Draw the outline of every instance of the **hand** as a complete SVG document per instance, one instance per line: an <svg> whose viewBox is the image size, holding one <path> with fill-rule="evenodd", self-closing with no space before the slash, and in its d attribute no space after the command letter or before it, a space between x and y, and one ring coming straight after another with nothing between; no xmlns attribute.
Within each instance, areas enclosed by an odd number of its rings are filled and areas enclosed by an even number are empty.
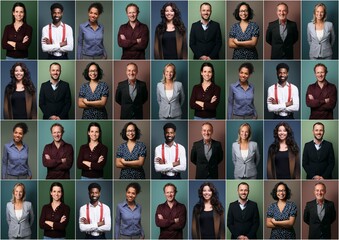
<svg viewBox="0 0 339 240"><path fill-rule="evenodd" d="M97 223L98 227L105 225L105 220L101 221Z"/></svg>
<svg viewBox="0 0 339 240"><path fill-rule="evenodd" d="M121 34L120 35L121 40L126 40L126 39L125 35Z"/></svg>
<svg viewBox="0 0 339 240"><path fill-rule="evenodd" d="M289 101L285 103L286 107L288 107L292 105L293 105L293 100Z"/></svg>
<svg viewBox="0 0 339 240"><path fill-rule="evenodd" d="M90 168L91 168L91 162L89 161L82 161L83 164Z"/></svg>
<svg viewBox="0 0 339 240"><path fill-rule="evenodd" d="M200 57L199 60L209 60L210 58L208 56L204 55Z"/></svg>
<svg viewBox="0 0 339 240"><path fill-rule="evenodd" d="M60 223L62 223L66 221L66 216L64 214L61 218Z"/></svg>
<svg viewBox="0 0 339 240"><path fill-rule="evenodd" d="M14 48L16 48L16 42L12 41L8 41L6 42Z"/></svg>
<svg viewBox="0 0 339 240"><path fill-rule="evenodd" d="M140 43L141 42L141 38L137 38L137 43Z"/></svg>
<svg viewBox="0 0 339 240"><path fill-rule="evenodd" d="M48 155L50 154L45 154L45 159L47 160L51 160L50 156Z"/></svg>
<svg viewBox="0 0 339 240"><path fill-rule="evenodd" d="M53 226L55 224L51 221L47 221L46 219L45 224L46 224L52 228L53 230Z"/></svg>
<svg viewBox="0 0 339 240"><path fill-rule="evenodd" d="M159 163L157 164L165 164L165 161L161 159L163 158L158 157L154 160L157 162Z"/></svg>
<svg viewBox="0 0 339 240"><path fill-rule="evenodd" d="M48 45L53 43L49 40L50 39L46 37L42 39L42 41L43 43Z"/></svg>
<svg viewBox="0 0 339 240"><path fill-rule="evenodd" d="M66 40L59 43L60 47L66 46L67 44L67 38Z"/></svg>
<svg viewBox="0 0 339 240"><path fill-rule="evenodd" d="M271 97L268 99L268 103L269 102L272 104L278 104L278 101L274 99L276 98Z"/></svg>
<svg viewBox="0 0 339 240"><path fill-rule="evenodd" d="M83 216L80 220L81 223L86 224L90 224L90 222L84 217Z"/></svg>
<svg viewBox="0 0 339 240"><path fill-rule="evenodd" d="M311 100L314 100L314 98L312 94L308 94L308 98Z"/></svg>
<svg viewBox="0 0 339 240"><path fill-rule="evenodd" d="M324 178L323 177L319 175L316 175L311 179L316 180L324 180Z"/></svg>
<svg viewBox="0 0 339 240"><path fill-rule="evenodd" d="M325 103L328 103L330 100L330 98L326 98L325 101Z"/></svg>
<svg viewBox="0 0 339 240"><path fill-rule="evenodd" d="M102 162L103 160L104 162L104 157L101 155L98 159L98 163Z"/></svg>
<svg viewBox="0 0 339 240"><path fill-rule="evenodd" d="M30 38L26 35L23 39L22 43L26 43L29 39Z"/></svg>
<svg viewBox="0 0 339 240"><path fill-rule="evenodd" d="M179 218L175 218L174 221L176 223L180 222L179 221Z"/></svg>
<svg viewBox="0 0 339 240"><path fill-rule="evenodd" d="M211 99L210 103L214 103L217 99L218 98L214 95Z"/></svg>
<svg viewBox="0 0 339 240"><path fill-rule="evenodd" d="M58 117L60 119L58 116L54 115L53 115L48 118L51 120L58 120Z"/></svg>
<svg viewBox="0 0 339 240"><path fill-rule="evenodd" d="M176 161L172 163L173 167L175 167L179 165L180 165L180 160Z"/></svg>
<svg viewBox="0 0 339 240"><path fill-rule="evenodd" d="M162 215L163 214L158 214L158 218L161 220L163 220L164 219Z"/></svg>
<svg viewBox="0 0 339 240"><path fill-rule="evenodd" d="M202 108L204 108L204 102L202 101L196 101L194 102Z"/></svg>
<svg viewBox="0 0 339 240"><path fill-rule="evenodd" d="M234 37L233 41L235 45L238 45L239 41L235 38Z"/></svg>
<svg viewBox="0 0 339 240"><path fill-rule="evenodd" d="M66 158L61 158L62 163L65 163L66 162Z"/></svg>

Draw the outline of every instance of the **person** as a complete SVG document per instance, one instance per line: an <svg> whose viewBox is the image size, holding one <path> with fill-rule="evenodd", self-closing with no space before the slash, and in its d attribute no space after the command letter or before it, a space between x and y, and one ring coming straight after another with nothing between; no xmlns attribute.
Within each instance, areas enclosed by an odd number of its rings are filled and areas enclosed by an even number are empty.
<svg viewBox="0 0 339 240"><path fill-rule="evenodd" d="M63 239L66 237L66 228L70 219L70 207L64 203L64 192L63 185L58 182L53 182L50 187L50 203L43 206L42 208L39 222L40 228L44 230L44 238L46 239L50 238Z"/></svg>
<svg viewBox="0 0 339 240"><path fill-rule="evenodd" d="M116 158L115 163L117 168L121 168L120 175L120 179L145 179L145 172L143 166L147 155L147 151L146 147L144 143L139 141L141 134L140 130L135 123L131 122L127 122L124 126L120 134L121 136L126 142L119 145L118 149L116 153Z"/></svg>
<svg viewBox="0 0 339 240"><path fill-rule="evenodd" d="M82 84L80 88L78 102L78 106L83 109L82 119L108 119L107 111L105 107L106 103L109 96L109 90L108 86L106 82L100 81L103 76L103 71L100 67L98 63L90 62L86 67L83 73L84 78L89 82Z"/></svg>
<svg viewBox="0 0 339 240"><path fill-rule="evenodd" d="M257 119L258 115L256 109L254 105L254 88L253 84L249 83L249 79L253 72L254 72L254 68L252 64L248 62L241 64L238 70L239 80L235 83L231 84L229 88L228 105L228 119Z"/></svg>
<svg viewBox="0 0 339 240"><path fill-rule="evenodd" d="M10 74L11 81L7 85L5 89L4 104L4 119L37 119L37 112L36 91L35 87L32 82L30 72L26 64L21 62L17 62L11 67Z"/></svg>
<svg viewBox="0 0 339 240"><path fill-rule="evenodd" d="M260 161L260 154L258 145L255 141L250 141L252 133L251 127L249 123L244 123L239 126L238 132L238 136L237 141L232 144L232 159L234 166L234 179L257 179L257 167Z"/></svg>
<svg viewBox="0 0 339 240"><path fill-rule="evenodd" d="M278 3L276 8L276 12L278 19L272 22L270 22L266 31L266 41L271 47L271 59L293 59L294 56L293 52L293 48L294 44L298 41L298 31L296 22L287 19L288 13L288 5L283 2Z"/></svg>
<svg viewBox="0 0 339 240"><path fill-rule="evenodd" d="M177 188L173 183L168 183L164 185L163 190L166 200L164 203L158 205L156 211L155 216L155 220L156 226L160 228L160 232L159 239L183 239L183 230L186 224L186 215L187 213L186 206L176 200Z"/></svg>
<svg viewBox="0 0 339 240"><path fill-rule="evenodd" d="M77 55L77 59L107 59L107 54L104 45L104 26L98 22L100 16L103 12L103 5L99 2L95 2L90 4L88 8L88 20L84 23L80 24L79 29L78 38Z"/></svg>
<svg viewBox="0 0 339 240"><path fill-rule="evenodd" d="M6 25L3 33L2 40L2 48L6 50L6 59L24 59L28 58L28 49L31 43L33 30L31 26L27 24L26 19L26 9L25 5L21 2L15 2L12 8L12 24Z"/></svg>
<svg viewBox="0 0 339 240"><path fill-rule="evenodd" d="M335 164L335 158L334 151L332 143L323 139L325 131L325 127L323 123L319 122L313 123L313 131L314 139L311 141L306 143L304 147L303 152L302 165L305 170L307 175L305 179L313 179L317 180L332 179L332 172L334 168Z"/></svg>
<svg viewBox="0 0 339 240"><path fill-rule="evenodd" d="M209 182L204 182L198 190L199 202L193 207L192 226L192 239L225 239L225 230L224 209L219 199L219 195L217 190L213 183Z"/></svg>
<svg viewBox="0 0 339 240"><path fill-rule="evenodd" d="M181 179L181 172L186 171L186 152L184 147L180 144L175 142L176 129L176 125L172 123L166 123L163 127L164 135L165 139L165 143L158 145L155 150L155 154L154 163L155 171L161 173L161 179Z"/></svg>
<svg viewBox="0 0 339 240"><path fill-rule="evenodd" d="M325 199L326 191L326 185L322 182L317 182L314 187L314 191L315 199L311 201L307 202L304 210L303 221L309 226L308 239L331 239L331 224L335 223L336 217L336 211L334 203L332 201Z"/></svg>
<svg viewBox="0 0 339 240"><path fill-rule="evenodd" d="M219 54L222 44L221 29L219 23L210 19L212 12L212 8L211 3L205 2L200 5L200 10L201 20L193 23L191 27L189 42L189 45L194 54L193 59L197 59L206 61L214 59L219 59Z"/></svg>
<svg viewBox="0 0 339 240"><path fill-rule="evenodd" d="M25 185L22 183L16 183L13 188L12 193L12 197L11 201L7 203L6 208L6 218L8 226L8 239L30 239L32 234L32 226L34 222L34 217L35 219L32 203L28 201L25 201L26 194Z"/></svg>
<svg viewBox="0 0 339 240"><path fill-rule="evenodd" d="M79 223L79 227L81 232L85 232L86 234L85 239L105 239L105 232L109 232L111 229L111 219L110 208L105 204L99 201L101 193L101 186L97 183L91 183L88 187L88 191L90 202L80 207Z"/></svg>
<svg viewBox="0 0 339 240"><path fill-rule="evenodd" d="M200 84L194 85L191 96L190 101L190 106L194 111L194 119L216 119L216 109L218 105L220 100L220 96L221 88L215 84L214 67L210 62L206 62L201 65L200 74L201 75L200 80Z"/></svg>
<svg viewBox="0 0 339 240"><path fill-rule="evenodd" d="M28 146L23 142L24 135L28 132L28 128L27 124L23 122L19 122L14 125L13 130L13 140L9 143L5 144L3 149L2 156L2 179L32 179L32 173L30 168L28 164L29 150Z"/></svg>
<svg viewBox="0 0 339 240"><path fill-rule="evenodd" d="M184 24L181 18L181 14L179 9L174 2L166 2L160 11L161 18L161 22L157 26L155 31L154 50L154 59L187 59L187 44L186 29Z"/></svg>
<svg viewBox="0 0 339 240"><path fill-rule="evenodd" d="M181 119L182 115L182 108L181 108L184 103L185 99L185 93L181 82L176 81L176 67L173 63L169 63L164 66L163 73L163 77L161 81L157 85L157 100L159 107L159 119Z"/></svg>
<svg viewBox="0 0 339 240"><path fill-rule="evenodd" d="M299 92L297 87L293 84L287 81L288 79L289 66L285 63L280 63L276 66L276 70L278 81L279 82L272 85L268 88L267 105L268 111L274 113L274 119L294 119L294 112L299 111Z"/></svg>
<svg viewBox="0 0 339 240"><path fill-rule="evenodd" d="M227 226L231 233L231 239L247 240L252 239L257 239L257 232L260 226L259 211L257 203L248 199L250 191L248 183L242 182L238 184L237 190L239 199L229 204L228 212L227 217Z"/></svg>
<svg viewBox="0 0 339 240"><path fill-rule="evenodd" d="M64 119L68 119L72 101L71 97L71 93L69 83L64 81L60 79L61 71L61 64L54 62L51 63L49 68L50 76L50 80L47 81L41 84L39 98L39 106L43 114L43 119L57 120Z"/></svg>
<svg viewBox="0 0 339 240"><path fill-rule="evenodd" d="M119 82L117 87L115 97L115 101L121 106L121 110L120 119L143 119L143 104L147 103L148 97L148 93L146 83L142 81L137 79L138 67L136 63L127 63L126 70L127 80Z"/></svg>
<svg viewBox="0 0 339 240"><path fill-rule="evenodd" d="M68 143L63 140L64 128L60 123L54 123L50 128L51 133L53 138L53 142L45 145L43 152L42 157L43 166L47 168L47 172L46 179L70 179L70 170L73 165L74 153L72 145Z"/></svg>
<svg viewBox="0 0 339 240"><path fill-rule="evenodd" d="M196 166L196 170L195 179L218 179L218 165L222 162L223 158L223 151L222 146L220 142L212 139L213 131L213 126L210 122L206 122L202 124L201 130L201 134L203 139L198 141L194 142L191 150L190 160Z"/></svg>
<svg viewBox="0 0 339 240"><path fill-rule="evenodd" d="M271 193L272 197L276 202L270 204L267 211L266 218L266 227L271 228L270 239L296 239L296 235L295 231L293 227L296 219L297 213L297 207L295 203L289 200L291 196L291 191L287 184L283 182L278 182L274 187Z"/></svg>
<svg viewBox="0 0 339 240"><path fill-rule="evenodd" d="M149 39L149 30L147 25L142 23L138 20L138 16L140 12L138 6L134 3L129 3L126 7L126 14L128 18L128 23L123 24L119 27L118 36L118 44L122 49L122 54L121 59L145 59L145 52L148 45Z"/></svg>
<svg viewBox="0 0 339 240"><path fill-rule="evenodd" d="M313 17L312 22L308 23L307 30L307 40L310 46L309 55L310 59L332 59L333 52L332 48L335 42L335 34L334 27L332 22L326 21L327 15L326 5L323 3L317 3L314 8L313 13Z"/></svg>
<svg viewBox="0 0 339 240"><path fill-rule="evenodd" d="M306 106L310 107L311 111L309 119L334 119L333 111L336 106L337 102L337 88L334 84L329 82L326 78L328 71L326 65L321 63L317 63L314 68L314 72L316 77L316 82L308 86L306 94Z"/></svg>
<svg viewBox="0 0 339 240"><path fill-rule="evenodd" d="M126 200L118 204L116 209L115 228L115 239L144 239L145 237L143 228L141 224L141 220L142 208L140 204L136 203L136 196L140 193L141 189L140 185L136 182L132 182L127 185L126 190Z"/></svg>
<svg viewBox="0 0 339 240"><path fill-rule="evenodd" d="M108 148L102 143L101 139L102 133L100 124L95 122L91 122L88 126L87 133L87 144L82 144L79 150L79 154L77 160L77 166L81 171L81 179L98 178L96 179L103 178L104 174L104 169L107 159Z"/></svg>
<svg viewBox="0 0 339 240"><path fill-rule="evenodd" d="M232 25L229 34L228 46L234 49L232 59L258 59L258 53L256 47L258 40L260 34L259 27L256 23L251 21L254 15L253 10L248 3L244 2L240 2L237 6L233 13L233 15L238 22Z"/></svg>

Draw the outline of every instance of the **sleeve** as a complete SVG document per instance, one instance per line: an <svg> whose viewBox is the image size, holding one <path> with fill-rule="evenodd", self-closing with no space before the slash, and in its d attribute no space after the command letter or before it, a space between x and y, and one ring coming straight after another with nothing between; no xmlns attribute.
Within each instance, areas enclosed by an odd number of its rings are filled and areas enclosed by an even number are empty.
<svg viewBox="0 0 339 240"><path fill-rule="evenodd" d="M5 179L7 174L8 160L8 154L6 146L6 144L3 149L2 160L2 179Z"/></svg>
<svg viewBox="0 0 339 240"><path fill-rule="evenodd" d="M232 83L229 87L228 103L228 114L227 112L228 119L231 119L232 118L233 110L234 97L233 94L233 88Z"/></svg>
<svg viewBox="0 0 339 240"><path fill-rule="evenodd" d="M310 208L309 203L308 204L307 202L304 210L303 221L307 224L309 225L310 223Z"/></svg>
<svg viewBox="0 0 339 240"><path fill-rule="evenodd" d="M72 145L68 144L65 147L65 155L64 153L63 157L66 158L66 162L61 164L61 169L66 170L68 170L72 168L74 159L74 151Z"/></svg>
<svg viewBox="0 0 339 240"><path fill-rule="evenodd" d="M10 209L9 211L10 206L11 208L11 203L9 203L11 202L7 203L6 208L6 220L9 227L11 223Z"/></svg>
<svg viewBox="0 0 339 240"><path fill-rule="evenodd" d="M104 218L103 216L105 223L105 224L99 227L98 226L98 231L101 232L107 232L111 230L111 217L110 208L106 205L104 203Z"/></svg>
<svg viewBox="0 0 339 240"><path fill-rule="evenodd" d="M36 93L33 93L32 97L32 101L31 114L32 119L37 119L37 104L36 97Z"/></svg>
<svg viewBox="0 0 339 240"><path fill-rule="evenodd" d="M141 90L142 94L142 104L146 103L148 99L148 92L147 87L145 82L142 82L142 86Z"/></svg>
<svg viewBox="0 0 339 240"><path fill-rule="evenodd" d="M22 41L20 42L16 42L16 49L19 50L27 50L31 43L32 37L32 27L26 24L24 24L26 30L24 35L28 37L28 41L24 43Z"/></svg>
<svg viewBox="0 0 339 240"><path fill-rule="evenodd" d="M312 37L310 28L312 27L313 23L308 23L307 30L307 40L310 46L311 46L312 42Z"/></svg>
<svg viewBox="0 0 339 240"><path fill-rule="evenodd" d="M256 153L255 158L255 162L256 166L258 166L260 162L260 151L257 143L255 141L255 151Z"/></svg>
<svg viewBox="0 0 339 240"><path fill-rule="evenodd" d="M158 205L155 215L155 221L157 226L161 228L167 228L171 226L173 223L174 225L174 219L160 219L158 218L158 214L162 214L162 209L161 205Z"/></svg>
<svg viewBox="0 0 339 240"><path fill-rule="evenodd" d="M212 103L209 100L208 102L204 102L204 109L209 110L215 110L217 107L220 101L220 92L221 90L219 86L215 85L215 87L213 95L214 95L218 98L217 99L216 101Z"/></svg>
<svg viewBox="0 0 339 240"><path fill-rule="evenodd" d="M249 232L247 236L250 239L254 239L256 237L256 233L260 226L260 221L259 212L258 208L257 203L254 203L254 207L253 208L254 214L252 218L252 224Z"/></svg>
<svg viewBox="0 0 339 240"><path fill-rule="evenodd" d="M107 157L108 149L105 145L102 145L100 149L99 156L103 156L104 158L104 160L102 162L98 163L98 161L94 162L91 163L91 168L94 170L102 170L104 168L107 161Z"/></svg>
<svg viewBox="0 0 339 240"><path fill-rule="evenodd" d="M82 25L80 25L79 28L78 40L77 53L77 59L81 59L81 57L83 46L83 41L84 41L83 37L84 33L82 27Z"/></svg>
<svg viewBox="0 0 339 240"><path fill-rule="evenodd" d="M188 54L187 43L187 39L186 32L185 32L182 38L183 38L182 45L182 50L181 48L182 54L183 59L187 59Z"/></svg>
<svg viewBox="0 0 339 240"><path fill-rule="evenodd" d="M140 143L138 149L138 153L139 151L138 156L141 157L139 156L143 157L146 157L147 155L147 149L145 144L141 142Z"/></svg>
<svg viewBox="0 0 339 240"><path fill-rule="evenodd" d="M235 168L237 160L236 154L236 151L237 143L236 142L232 144L232 161L234 165Z"/></svg>
<svg viewBox="0 0 339 240"><path fill-rule="evenodd" d="M46 145L45 145L43 152L42 157L43 166L49 168L53 168L61 164L62 163L61 159L55 159L55 158L47 160L45 156L47 154L51 157L52 157L50 153L50 144Z"/></svg>
<svg viewBox="0 0 339 240"><path fill-rule="evenodd" d="M308 177L312 178L314 176L311 176L311 171L309 163L310 159L309 158L309 152L310 150L307 143L304 146L302 160L302 166L304 169Z"/></svg>
<svg viewBox="0 0 339 240"><path fill-rule="evenodd" d="M129 48L128 49L132 48L132 46L137 44L137 40L136 38L134 39L127 39L127 38L124 40L121 39L120 35L124 35L127 36L124 33L124 31L125 25L121 25L119 29L117 38L119 47L125 48Z"/></svg>
<svg viewBox="0 0 339 240"><path fill-rule="evenodd" d="M297 217L297 207L295 203L293 202L291 202L291 207L290 211L289 216L293 217Z"/></svg>
<svg viewBox="0 0 339 240"><path fill-rule="evenodd" d="M141 25L143 26L141 30L141 42L136 45L136 48L142 50L146 49L148 45L149 41L149 30L147 26L148 25Z"/></svg>
<svg viewBox="0 0 339 240"><path fill-rule="evenodd" d="M196 32L197 30L195 25L197 24L193 23L191 27L190 35L189 40L189 45L194 54L194 57L198 59L202 56L202 53L200 52L198 47L197 46Z"/></svg>
<svg viewBox="0 0 339 240"><path fill-rule="evenodd" d="M77 161L77 167L80 169L85 170L89 170L89 169L86 165L82 163L85 159L84 158L84 154L86 145L87 144L83 145L80 147L78 156Z"/></svg>
<svg viewBox="0 0 339 240"><path fill-rule="evenodd" d="M25 164L26 164L27 173L30 178L32 178L32 174L31 170L29 166L28 159L29 161L28 157L29 159L29 147L26 145L27 148L26 149L28 158L27 159Z"/></svg>
<svg viewBox="0 0 339 240"><path fill-rule="evenodd" d="M70 213L70 209L68 205L63 204L63 214L66 218L67 219L63 222L62 223L59 221L53 223L53 229L58 230L62 230L63 232L66 228L68 224L69 220Z"/></svg>
<svg viewBox="0 0 339 240"><path fill-rule="evenodd" d="M328 149L328 164L326 169L322 176L322 177L326 179L330 179L332 176L332 172L334 168L335 164L335 162L334 151L333 146L331 142L327 142L329 146Z"/></svg>
<svg viewBox="0 0 339 240"><path fill-rule="evenodd" d="M41 47L43 52L51 52L60 50L60 44L58 43L46 44L44 40L45 38L49 39L49 25L45 25L47 26L43 27L42 32L41 43Z"/></svg>
<svg viewBox="0 0 339 240"><path fill-rule="evenodd" d="M160 164L156 160L157 158L161 158L162 160L162 152L161 154L162 145L160 145L156 147L155 152L154 165L156 173L157 172L164 172L168 171L173 170L173 166L172 163Z"/></svg>
<svg viewBox="0 0 339 240"><path fill-rule="evenodd" d="M333 23L331 23L330 32L331 36L330 37L330 44L333 46L334 45L336 36L335 35L335 31L333 25Z"/></svg>
<svg viewBox="0 0 339 240"><path fill-rule="evenodd" d="M119 83L116 90L115 98L115 102L119 104L120 106L122 103L122 94L121 83Z"/></svg>
<svg viewBox="0 0 339 240"><path fill-rule="evenodd" d="M45 88L45 84L43 84L45 83L41 84L39 95L39 106L41 110L43 113L44 115L47 111L46 106ZM46 116L49 117L51 116Z"/></svg>
<svg viewBox="0 0 339 240"><path fill-rule="evenodd" d="M66 119L68 117L68 113L71 107L72 101L71 97L71 93L70 88L68 83L66 83L65 90L66 92L65 93L64 106L61 113L60 113L59 117L62 119Z"/></svg>
<svg viewBox="0 0 339 240"><path fill-rule="evenodd" d="M257 37L257 39L260 35L260 30L259 26L255 23L252 24L253 28L251 34L252 32L252 37Z"/></svg>
<svg viewBox="0 0 339 240"><path fill-rule="evenodd" d="M2 48L6 50L14 50L14 49L11 45L7 43L8 39L8 34L10 26L11 25L7 25L5 28L2 38Z"/></svg>
<svg viewBox="0 0 339 240"><path fill-rule="evenodd" d="M272 102L268 100L271 98L275 99L274 91L275 87L275 85L273 85L268 88L267 105L267 107L269 112L278 112L287 110L286 105L285 103L272 104ZM292 93L293 105L289 107L293 107L295 104L295 94L299 95L297 94L299 93L295 93L295 90L292 86ZM298 98L298 109L299 107L299 96ZM296 89L297 91L298 92L298 89Z"/></svg>
<svg viewBox="0 0 339 240"><path fill-rule="evenodd" d="M124 158L123 149L123 144L120 144L118 147L116 154L116 158Z"/></svg>
<svg viewBox="0 0 339 240"><path fill-rule="evenodd" d="M267 159L267 179L273 179L275 174L274 175L273 168L273 161L272 157L273 157L270 153L271 145L268 150Z"/></svg>
<svg viewBox="0 0 339 240"><path fill-rule="evenodd" d="M118 239L120 234L121 220L121 216L119 204L116 209L115 225L115 239Z"/></svg>
<svg viewBox="0 0 339 240"><path fill-rule="evenodd" d="M193 143L193 144L191 151L190 160L195 166L197 163L197 154L196 143Z"/></svg>
<svg viewBox="0 0 339 240"><path fill-rule="evenodd" d="M275 205L271 204L269 206L266 214L267 218L274 218L274 206Z"/></svg>
<svg viewBox="0 0 339 240"><path fill-rule="evenodd" d="M218 164L222 162L223 158L223 149L221 143L216 141L217 146L216 150L217 148L216 159Z"/></svg>
<svg viewBox="0 0 339 240"><path fill-rule="evenodd" d="M161 97L160 90L158 89L162 87L162 85L161 87L162 83L158 83L157 86L157 91L156 89L157 97L157 102L160 108L162 98Z"/></svg>
<svg viewBox="0 0 339 240"><path fill-rule="evenodd" d="M271 45L272 45L272 27L270 22L266 31L266 42Z"/></svg>
<svg viewBox="0 0 339 240"><path fill-rule="evenodd" d="M32 204L29 202L29 222L30 226L32 226L34 222L35 218L35 217Z"/></svg>
<svg viewBox="0 0 339 240"><path fill-rule="evenodd" d="M86 218L86 205L85 205L80 208L79 221L79 228L81 232L84 232L97 231L98 229L97 223L84 224L81 220L83 218L87 219Z"/></svg>
<svg viewBox="0 0 339 240"><path fill-rule="evenodd" d="M48 211L47 208L46 204L45 206L43 206L40 216L39 223L40 228L44 230L50 230L52 229L49 225L45 223L47 211Z"/></svg>
<svg viewBox="0 0 339 240"><path fill-rule="evenodd" d="M236 230L237 228L234 223L234 215L232 206L232 202L231 204L230 202L227 215L227 226L230 231L232 235L232 237L236 237L236 239L239 235L237 231Z"/></svg>
<svg viewBox="0 0 339 240"><path fill-rule="evenodd" d="M299 93L298 88L294 85L292 83L292 94L293 104L290 106L286 107L286 109L288 112L292 112L299 111Z"/></svg>
<svg viewBox="0 0 339 240"><path fill-rule="evenodd" d="M79 98L86 98L85 89L85 84L82 84L80 87L79 94Z"/></svg>
<svg viewBox="0 0 339 240"><path fill-rule="evenodd" d="M222 40L221 31L219 23L215 23L217 24L216 29L217 27L216 34L215 39L216 39L214 47L209 57L212 59L217 59L219 55L219 52L221 48L222 44Z"/></svg>
<svg viewBox="0 0 339 240"><path fill-rule="evenodd" d="M195 102L197 99L197 94L199 86L200 85L195 85L192 90L191 96L190 99L190 108L194 109L195 110L202 110L202 107L201 107L197 104Z"/></svg>
<svg viewBox="0 0 339 240"><path fill-rule="evenodd" d="M220 216L220 222L219 231L219 235L220 239L225 239L225 220L224 211Z"/></svg>
<svg viewBox="0 0 339 240"><path fill-rule="evenodd" d="M155 32L154 47L154 59L160 59L160 41L159 37L160 33L158 31L158 27L157 27Z"/></svg>
<svg viewBox="0 0 339 240"><path fill-rule="evenodd" d="M298 41L299 37L299 34L297 26L295 22L293 22L293 31L292 29L293 37L293 44L294 44Z"/></svg>
<svg viewBox="0 0 339 240"><path fill-rule="evenodd" d="M331 211L330 209L331 219L331 224L334 223L335 219L336 221L336 210L333 202L332 201L330 206Z"/></svg>
<svg viewBox="0 0 339 240"><path fill-rule="evenodd" d="M186 154L185 148L181 145L179 143L179 156L180 164L174 167L173 166L173 171L177 172L181 172L186 171L186 167L187 163Z"/></svg>
<svg viewBox="0 0 339 240"><path fill-rule="evenodd" d="M184 104L185 100L185 93L184 88L181 82L180 84L180 88L179 89L180 93L180 97L179 101L181 106Z"/></svg>
<svg viewBox="0 0 339 240"><path fill-rule="evenodd" d="M175 221L170 228L171 229L175 230L179 230L184 228L186 224L186 219L187 211L185 205L181 205L180 203L180 208L178 205L178 215L174 217L177 218L179 218L179 220L176 224ZM174 222L174 219L173 220Z"/></svg>
<svg viewBox="0 0 339 240"><path fill-rule="evenodd" d="M66 45L62 47L60 47L60 50L63 52L68 52L73 51L74 40L73 37L73 32L72 28L68 25L66 23L66 35L67 45Z"/></svg>
<svg viewBox="0 0 339 240"><path fill-rule="evenodd" d="M198 229L197 220L198 210L196 206L196 204L193 208L192 219L191 229L192 235L192 239L198 239Z"/></svg>
<svg viewBox="0 0 339 240"><path fill-rule="evenodd" d="M229 34L229 38L236 38L235 26L237 25L233 24L231 27Z"/></svg>

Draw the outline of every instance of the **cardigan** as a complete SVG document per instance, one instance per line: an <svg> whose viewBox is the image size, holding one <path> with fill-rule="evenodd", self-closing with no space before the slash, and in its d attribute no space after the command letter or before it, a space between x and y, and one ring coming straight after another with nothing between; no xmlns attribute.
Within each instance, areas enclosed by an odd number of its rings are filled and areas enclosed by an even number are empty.
<svg viewBox="0 0 339 240"><path fill-rule="evenodd" d="M26 107L27 119L36 119L37 117L37 108L36 95L35 93L31 94L25 89L25 97ZM4 119L13 119L13 109L14 111L16 110L12 108L12 103L11 99L13 94L9 94L5 89L4 106Z"/></svg>
<svg viewBox="0 0 339 240"><path fill-rule="evenodd" d="M178 59L187 59L187 40L186 33L183 35L182 35L177 31L175 31L176 35L176 41L177 53ZM157 27L155 34L154 49L154 59L164 59L162 46L162 42L163 34L159 33L159 31Z"/></svg>

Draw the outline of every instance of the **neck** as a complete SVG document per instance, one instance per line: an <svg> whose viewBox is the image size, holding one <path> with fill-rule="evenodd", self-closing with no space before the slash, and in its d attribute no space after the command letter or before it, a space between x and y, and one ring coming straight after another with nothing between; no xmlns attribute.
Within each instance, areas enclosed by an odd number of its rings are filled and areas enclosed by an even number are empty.
<svg viewBox="0 0 339 240"><path fill-rule="evenodd" d="M279 198L278 203L284 203L282 204L286 203L286 199L280 199Z"/></svg>
<svg viewBox="0 0 339 240"><path fill-rule="evenodd" d="M205 200L204 198L204 204L211 204L211 201L209 200Z"/></svg>
<svg viewBox="0 0 339 240"><path fill-rule="evenodd" d="M60 79L55 80L53 79L49 80L54 84L56 84L59 80Z"/></svg>
<svg viewBox="0 0 339 240"><path fill-rule="evenodd" d="M14 24L22 24L23 22L23 20L18 21L20 20L15 20Z"/></svg>
<svg viewBox="0 0 339 240"><path fill-rule="evenodd" d="M97 144L98 142L98 140L90 140L89 144Z"/></svg>
<svg viewBox="0 0 339 240"><path fill-rule="evenodd" d="M314 139L314 141L316 144L320 144L323 140L324 139L317 140L319 139Z"/></svg>
<svg viewBox="0 0 339 240"><path fill-rule="evenodd" d="M243 81L239 81L241 86L248 86L248 81L242 82Z"/></svg>
<svg viewBox="0 0 339 240"><path fill-rule="evenodd" d="M93 202L92 201L90 202L93 206L97 206L99 201L98 200Z"/></svg>
<svg viewBox="0 0 339 240"><path fill-rule="evenodd" d="M126 201L129 207L130 206L135 206L135 204L136 206L135 201L130 202L126 200Z"/></svg>
<svg viewBox="0 0 339 240"><path fill-rule="evenodd" d="M321 200L316 200L317 203L322 204L323 204L325 199L319 199Z"/></svg>
<svg viewBox="0 0 339 240"><path fill-rule="evenodd" d="M212 140L212 139L205 140L205 138L203 141L208 144L210 144Z"/></svg>
<svg viewBox="0 0 339 240"><path fill-rule="evenodd" d="M248 199L243 200L243 199L240 198L239 201L243 206L247 201Z"/></svg>
<svg viewBox="0 0 339 240"><path fill-rule="evenodd" d="M174 141L167 142L166 140L166 144L171 147L172 146Z"/></svg>
<svg viewBox="0 0 339 240"><path fill-rule="evenodd" d="M90 25L93 26L97 26L98 24L98 22L96 21L93 22L89 21Z"/></svg>
<svg viewBox="0 0 339 240"><path fill-rule="evenodd" d="M285 86L287 81L281 81L279 80L278 82L280 85L284 87Z"/></svg>
<svg viewBox="0 0 339 240"><path fill-rule="evenodd" d="M60 200L56 201L57 200L53 200L52 203L54 205L62 203L61 202Z"/></svg>
<svg viewBox="0 0 339 240"><path fill-rule="evenodd" d="M209 21L209 18L208 20L202 19L201 18L201 22L205 25L207 25Z"/></svg>
<svg viewBox="0 0 339 240"><path fill-rule="evenodd" d="M205 80L204 78L203 82L204 84L208 84L212 82L211 81L209 78L209 80Z"/></svg>
<svg viewBox="0 0 339 240"><path fill-rule="evenodd" d="M23 145L22 141L18 142L13 141L15 142L13 143L17 146L22 146Z"/></svg>

